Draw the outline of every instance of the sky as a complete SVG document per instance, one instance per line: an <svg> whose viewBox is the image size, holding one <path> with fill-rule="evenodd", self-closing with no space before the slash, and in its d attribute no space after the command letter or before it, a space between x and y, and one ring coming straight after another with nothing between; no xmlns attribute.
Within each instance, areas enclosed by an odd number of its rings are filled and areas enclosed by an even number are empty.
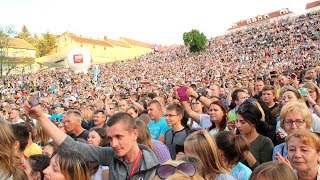
<svg viewBox="0 0 320 180"><path fill-rule="evenodd" d="M58 34L68 31L77 35L99 39L102 39L104 35L112 39L116 39L120 37L125 37L153 44L170 45L183 43L183 33L196 29L203 33L209 38L224 34L232 24L244 19L250 18L286 8L297 14L304 14L306 4L316 0L156 0L55 0L0 0L0 27L5 27L12 26L17 32L21 31L22 26L26 25L30 32L39 34L47 32Z"/></svg>

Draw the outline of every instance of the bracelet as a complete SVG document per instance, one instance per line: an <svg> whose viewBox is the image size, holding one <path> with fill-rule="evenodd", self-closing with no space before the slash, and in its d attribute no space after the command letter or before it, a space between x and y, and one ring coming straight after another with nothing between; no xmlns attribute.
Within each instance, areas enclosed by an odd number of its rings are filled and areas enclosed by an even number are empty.
<svg viewBox="0 0 320 180"><path fill-rule="evenodd" d="M312 105L312 109L313 108L318 105L317 104L317 103L316 103Z"/></svg>
<svg viewBox="0 0 320 180"><path fill-rule="evenodd" d="M200 94L198 94L198 98L197 96L196 101L200 101L199 100L202 95Z"/></svg>

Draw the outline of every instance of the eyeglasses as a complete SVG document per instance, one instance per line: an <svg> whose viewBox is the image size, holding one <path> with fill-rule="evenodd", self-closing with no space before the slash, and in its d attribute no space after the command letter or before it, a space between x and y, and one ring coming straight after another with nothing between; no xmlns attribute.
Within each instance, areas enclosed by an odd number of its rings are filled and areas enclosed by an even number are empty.
<svg viewBox="0 0 320 180"><path fill-rule="evenodd" d="M166 114L162 115L166 118L169 117L170 118L175 116L179 116L180 115L175 115Z"/></svg>
<svg viewBox="0 0 320 180"><path fill-rule="evenodd" d="M179 164L177 167L167 164L162 165L157 168L156 173L161 179L165 179L174 173L176 169L181 171L185 174L190 177L194 176L196 171L196 168L194 164L187 162L186 162Z"/></svg>
<svg viewBox="0 0 320 180"><path fill-rule="evenodd" d="M286 126L292 126L294 122L297 126L301 126L306 122L303 120L285 120L284 123Z"/></svg>

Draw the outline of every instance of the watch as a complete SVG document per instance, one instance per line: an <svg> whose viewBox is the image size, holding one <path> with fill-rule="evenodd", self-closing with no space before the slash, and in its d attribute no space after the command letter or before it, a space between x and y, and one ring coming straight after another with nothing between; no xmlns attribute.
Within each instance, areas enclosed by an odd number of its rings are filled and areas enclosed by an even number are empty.
<svg viewBox="0 0 320 180"><path fill-rule="evenodd" d="M200 101L199 100L202 95L199 93L197 99L196 97L196 101Z"/></svg>

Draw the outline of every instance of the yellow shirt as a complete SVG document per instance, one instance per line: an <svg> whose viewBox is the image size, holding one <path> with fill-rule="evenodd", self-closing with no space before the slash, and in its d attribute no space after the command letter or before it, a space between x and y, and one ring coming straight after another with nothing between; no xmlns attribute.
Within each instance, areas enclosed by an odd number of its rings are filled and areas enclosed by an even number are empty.
<svg viewBox="0 0 320 180"><path fill-rule="evenodd" d="M27 157L32 156L30 155L42 154L42 150L37 144L33 143L31 145L24 150L24 155Z"/></svg>

